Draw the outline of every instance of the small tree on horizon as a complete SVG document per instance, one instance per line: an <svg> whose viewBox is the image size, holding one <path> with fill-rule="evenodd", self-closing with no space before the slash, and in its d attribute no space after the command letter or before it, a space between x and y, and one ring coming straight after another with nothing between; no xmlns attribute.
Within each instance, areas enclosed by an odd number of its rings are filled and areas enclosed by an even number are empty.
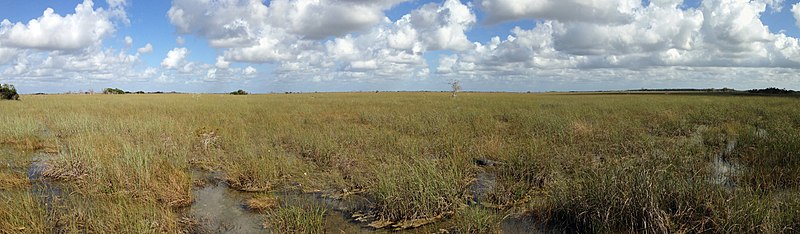
<svg viewBox="0 0 800 234"><path fill-rule="evenodd" d="M0 87L0 99L11 100L19 100L19 96L16 89L15 89L14 85L6 84L2 84Z"/></svg>
<svg viewBox="0 0 800 234"><path fill-rule="evenodd" d="M449 84L451 84L452 97L456 97L458 92L459 92L463 89L462 88L459 82L459 81L455 81Z"/></svg>
<svg viewBox="0 0 800 234"><path fill-rule="evenodd" d="M249 93L245 91L240 89L240 90L235 91L230 93L232 95L248 95Z"/></svg>
<svg viewBox="0 0 800 234"><path fill-rule="evenodd" d="M107 88L103 90L103 94L125 94L125 91L120 89L114 88Z"/></svg>

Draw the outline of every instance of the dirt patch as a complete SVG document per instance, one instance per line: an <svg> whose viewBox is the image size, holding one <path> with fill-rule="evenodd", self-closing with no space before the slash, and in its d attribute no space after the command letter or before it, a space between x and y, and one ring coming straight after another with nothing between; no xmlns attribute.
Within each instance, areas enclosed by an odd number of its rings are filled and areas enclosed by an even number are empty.
<svg viewBox="0 0 800 234"><path fill-rule="evenodd" d="M16 189L23 188L29 185L29 181L28 180L23 173L5 172L0 172L0 189Z"/></svg>
<svg viewBox="0 0 800 234"><path fill-rule="evenodd" d="M261 212L265 210L274 208L278 206L279 202L278 198L270 196L258 196L253 198L247 199L244 203L245 207L250 210L257 212Z"/></svg>

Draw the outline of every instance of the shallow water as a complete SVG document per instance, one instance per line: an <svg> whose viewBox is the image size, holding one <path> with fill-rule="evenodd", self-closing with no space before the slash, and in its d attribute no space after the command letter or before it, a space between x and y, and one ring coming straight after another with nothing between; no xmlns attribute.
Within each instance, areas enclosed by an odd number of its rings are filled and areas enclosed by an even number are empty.
<svg viewBox="0 0 800 234"><path fill-rule="evenodd" d="M388 231L378 230L368 227L366 223L362 223L355 221L352 217L352 213L359 211L370 210L370 202L367 198L357 195L353 195L347 196L341 199L336 199L325 196L323 193L311 193L285 192L276 194L281 201L281 206L307 206L309 205L326 209L324 228L326 233L384 233Z"/></svg>
<svg viewBox="0 0 800 234"><path fill-rule="evenodd" d="M241 205L246 198L245 195L230 189L223 183L216 183L201 188L197 188L193 191L194 201L189 210L189 214L200 223L201 231L212 233L262 233L266 231L263 227L264 215L250 212Z"/></svg>
<svg viewBox="0 0 800 234"><path fill-rule="evenodd" d="M245 201L259 194L239 191L231 189L221 178L220 174L192 171L193 178L203 181L205 185L194 188L193 193L194 203L188 208L187 215L199 223L197 232L202 233L266 233L272 231L264 228L264 221L268 219L266 215L250 211L244 205ZM321 193L279 192L275 194L279 198L281 206L306 206L310 205L327 209L324 227L327 233L373 233L372 229L363 224L355 222L350 215L354 211L366 209L368 205L368 199L355 195L340 199L328 198Z"/></svg>
<svg viewBox="0 0 800 234"><path fill-rule="evenodd" d="M263 233L267 231L263 227L264 215L248 211L243 205L244 201L253 195L236 191L229 188L227 184L220 180L216 174L193 171L192 174L193 179L202 181L204 185L194 187L192 193L194 201L187 211L189 217L195 220L198 224L196 232L203 233Z"/></svg>
<svg viewBox="0 0 800 234"><path fill-rule="evenodd" d="M65 192L65 186L46 177L42 174L47 168L47 163L53 156L42 153L35 153L31 158L31 162L26 173L28 178L31 183L30 192L44 204L48 211L53 210L55 205Z"/></svg>
<svg viewBox="0 0 800 234"><path fill-rule="evenodd" d="M501 221L500 228L501 233L517 234L518 233L559 233L555 231L546 232L539 228L535 223L532 217L528 216L510 216L512 217L507 217Z"/></svg>
<svg viewBox="0 0 800 234"><path fill-rule="evenodd" d="M481 206L486 201L488 197L495 189L497 182L496 183L497 178L494 174L485 172L477 173L474 183L470 187L470 191L473 197L473 202Z"/></svg>
<svg viewBox="0 0 800 234"><path fill-rule="evenodd" d="M732 188L736 187L735 178L738 174L740 170L740 166L737 164L729 160L729 156L733 154L737 144L737 140L730 140L727 144L724 150L717 155L712 160L710 164L712 171L712 175L711 182L718 185L722 185L728 188Z"/></svg>

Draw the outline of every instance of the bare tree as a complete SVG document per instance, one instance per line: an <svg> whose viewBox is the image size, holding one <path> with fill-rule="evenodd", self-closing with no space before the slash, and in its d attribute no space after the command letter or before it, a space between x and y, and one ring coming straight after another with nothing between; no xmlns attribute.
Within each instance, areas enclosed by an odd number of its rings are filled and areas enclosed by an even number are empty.
<svg viewBox="0 0 800 234"><path fill-rule="evenodd" d="M459 92L463 89L462 88L460 85L459 81L455 81L451 83L452 93L452 97L456 97L458 92Z"/></svg>

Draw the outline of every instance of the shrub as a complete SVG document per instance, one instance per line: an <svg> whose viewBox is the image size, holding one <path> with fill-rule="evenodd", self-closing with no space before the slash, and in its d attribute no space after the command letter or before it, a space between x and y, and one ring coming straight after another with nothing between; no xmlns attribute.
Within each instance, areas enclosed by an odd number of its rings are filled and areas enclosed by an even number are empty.
<svg viewBox="0 0 800 234"><path fill-rule="evenodd" d="M7 84L3 84L0 88L0 99L9 100L19 100L19 96L14 86L12 85Z"/></svg>
<svg viewBox="0 0 800 234"><path fill-rule="evenodd" d="M235 91L230 93L230 94L235 95L248 95L249 93L245 91L240 89L240 90Z"/></svg>
<svg viewBox="0 0 800 234"><path fill-rule="evenodd" d="M127 93L123 90L115 88L107 88L103 90L103 94L124 94Z"/></svg>

